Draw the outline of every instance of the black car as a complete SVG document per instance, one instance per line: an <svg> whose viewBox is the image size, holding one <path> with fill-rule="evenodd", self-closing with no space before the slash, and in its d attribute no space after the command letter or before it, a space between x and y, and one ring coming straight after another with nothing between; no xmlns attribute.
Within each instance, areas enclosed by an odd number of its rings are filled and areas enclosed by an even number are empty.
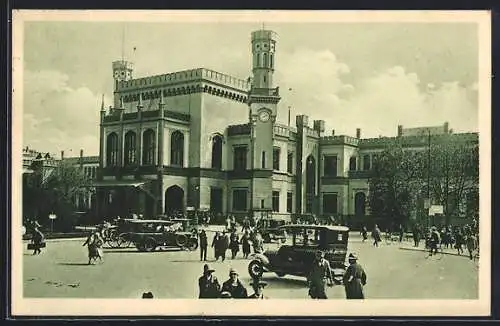
<svg viewBox="0 0 500 326"><path fill-rule="evenodd" d="M274 272L280 277L287 275L306 276L315 258L316 253L319 249L325 253L325 259L329 261L336 282L340 284L346 268L345 260L347 252L349 232L349 228L342 226L305 225L299 224L295 224L282 227L291 238L291 244L287 245L282 245L278 250L268 250L261 254L254 254L248 268L248 272L252 278L256 278L261 277L264 272Z"/></svg>
<svg viewBox="0 0 500 326"><path fill-rule="evenodd" d="M286 232L283 226L285 225L285 221L281 220L269 219L263 219L265 218L259 220L255 228L255 230L261 234L263 239L265 243L270 243L274 241L279 241L283 243L286 242Z"/></svg>

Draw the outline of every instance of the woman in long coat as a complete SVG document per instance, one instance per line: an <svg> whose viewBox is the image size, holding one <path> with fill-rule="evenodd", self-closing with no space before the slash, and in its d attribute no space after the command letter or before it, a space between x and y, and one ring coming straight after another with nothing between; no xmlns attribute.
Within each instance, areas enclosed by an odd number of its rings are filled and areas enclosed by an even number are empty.
<svg viewBox="0 0 500 326"><path fill-rule="evenodd" d="M367 277L365 272L363 268L357 262L357 255L352 253L349 256L349 266L346 271L343 277L343 282L345 289L347 299L365 299L363 288L366 283Z"/></svg>
<svg viewBox="0 0 500 326"><path fill-rule="evenodd" d="M102 250L103 241L101 237L98 232L93 232L95 233L90 234L86 241L84 242L83 246L87 245L88 251L88 263L89 265L94 261L98 259L102 262L103 256L103 248Z"/></svg>
<svg viewBox="0 0 500 326"><path fill-rule="evenodd" d="M251 239L249 234L248 231L245 231L245 232L241 238L241 242L242 246L243 256L245 259L248 258L248 257L251 252Z"/></svg>

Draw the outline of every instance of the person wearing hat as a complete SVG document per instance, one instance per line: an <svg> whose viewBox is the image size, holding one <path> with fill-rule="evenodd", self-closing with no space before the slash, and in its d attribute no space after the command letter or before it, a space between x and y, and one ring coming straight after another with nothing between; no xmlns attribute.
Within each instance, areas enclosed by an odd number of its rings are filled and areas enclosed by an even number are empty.
<svg viewBox="0 0 500 326"><path fill-rule="evenodd" d="M327 299L326 290L326 285L331 286L333 285L333 277L329 262L324 258L324 254L321 250L316 253L316 257L309 273L307 279L309 286L309 296L313 299Z"/></svg>
<svg viewBox="0 0 500 326"><path fill-rule="evenodd" d="M229 274L229 279L225 282L223 283L222 288L222 292L228 292L230 293L232 298L239 299L247 298L248 296L247 290L239 279L239 275L235 269L231 268Z"/></svg>
<svg viewBox="0 0 500 326"><path fill-rule="evenodd" d="M212 274L215 270L210 268L208 264L204 265L203 275L199 279L199 299L207 299L218 298L220 294L220 285L216 276Z"/></svg>
<svg viewBox="0 0 500 326"><path fill-rule="evenodd" d="M207 239L207 236L206 231L202 229L200 233L199 232L199 236L200 256L200 261L206 261L207 259L208 237Z"/></svg>
<svg viewBox="0 0 500 326"><path fill-rule="evenodd" d="M347 299L364 299L364 295L363 286L366 285L367 276L364 270L360 264L358 264L358 258L355 253L351 253L348 257L349 265L343 277L343 281L345 289Z"/></svg>
<svg viewBox="0 0 500 326"><path fill-rule="evenodd" d="M142 299L152 299L154 298L154 294L153 296L152 292L146 292L142 294Z"/></svg>
<svg viewBox="0 0 500 326"><path fill-rule="evenodd" d="M438 246L440 245L440 238L441 238L440 234L435 226L432 226L430 232L430 239L429 243L430 253L431 257L432 255L437 253Z"/></svg>
<svg viewBox="0 0 500 326"><path fill-rule="evenodd" d="M268 298L263 295L263 290L264 288L267 284L267 282L261 280L257 278L258 279L254 279L250 284L252 287L254 291L254 294L251 295L247 298L256 299L266 299Z"/></svg>

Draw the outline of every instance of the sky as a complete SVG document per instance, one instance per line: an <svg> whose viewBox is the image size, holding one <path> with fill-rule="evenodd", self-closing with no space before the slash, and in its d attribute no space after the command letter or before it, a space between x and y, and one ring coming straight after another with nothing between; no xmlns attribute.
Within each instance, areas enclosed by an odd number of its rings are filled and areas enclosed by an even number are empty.
<svg viewBox="0 0 500 326"><path fill-rule="evenodd" d="M278 33L275 79L282 97L278 111L278 121L286 124L289 106L293 117L298 114L306 114L311 119L324 119L326 124L326 134L336 133L354 136L357 128L361 128L363 138L396 135L398 125L413 127L441 125L448 121L454 132L478 132L478 29L474 23L266 23L265 27ZM112 105L113 87L111 63L124 57L135 63L134 78L202 67L211 69L245 79L251 75L250 32L261 28L261 23L210 23L80 22L24 22L23 91L23 145L57 154L63 149L67 156L76 156L82 148L85 155L98 155L99 143L99 112L103 94L106 106Z"/></svg>

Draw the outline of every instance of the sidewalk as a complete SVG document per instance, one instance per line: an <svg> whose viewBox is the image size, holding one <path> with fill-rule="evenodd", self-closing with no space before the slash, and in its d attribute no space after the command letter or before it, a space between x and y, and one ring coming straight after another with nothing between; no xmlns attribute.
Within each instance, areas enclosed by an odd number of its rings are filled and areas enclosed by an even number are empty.
<svg viewBox="0 0 500 326"><path fill-rule="evenodd" d="M412 251L418 251L423 252L427 250L422 245L419 247L413 247L412 243L407 243L403 244L403 242L398 249ZM466 257L468 257L468 253L466 249L464 249L464 253L460 255L458 254L456 249L452 248L443 248L443 254L455 256Z"/></svg>

